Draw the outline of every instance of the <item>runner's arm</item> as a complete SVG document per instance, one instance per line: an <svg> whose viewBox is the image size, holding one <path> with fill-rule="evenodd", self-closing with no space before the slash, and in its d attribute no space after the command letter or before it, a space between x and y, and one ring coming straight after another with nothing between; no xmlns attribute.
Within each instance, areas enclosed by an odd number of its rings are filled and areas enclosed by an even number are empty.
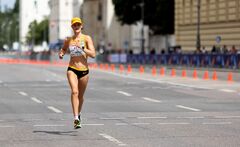
<svg viewBox="0 0 240 147"><path fill-rule="evenodd" d="M87 48L84 48L83 51L89 56L93 58L95 58L96 54L94 44L93 46L93 42L90 36L86 36L86 38Z"/></svg>
<svg viewBox="0 0 240 147"><path fill-rule="evenodd" d="M64 42L63 46L60 50L59 53L59 57L61 60L66 53L68 46L68 39L65 39Z"/></svg>

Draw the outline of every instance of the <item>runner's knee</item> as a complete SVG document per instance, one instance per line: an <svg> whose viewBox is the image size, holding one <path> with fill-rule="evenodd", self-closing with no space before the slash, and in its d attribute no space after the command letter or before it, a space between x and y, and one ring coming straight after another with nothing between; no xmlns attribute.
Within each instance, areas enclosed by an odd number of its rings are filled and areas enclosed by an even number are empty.
<svg viewBox="0 0 240 147"><path fill-rule="evenodd" d="M72 91L72 95L75 96L79 97L78 96L79 92L77 91Z"/></svg>

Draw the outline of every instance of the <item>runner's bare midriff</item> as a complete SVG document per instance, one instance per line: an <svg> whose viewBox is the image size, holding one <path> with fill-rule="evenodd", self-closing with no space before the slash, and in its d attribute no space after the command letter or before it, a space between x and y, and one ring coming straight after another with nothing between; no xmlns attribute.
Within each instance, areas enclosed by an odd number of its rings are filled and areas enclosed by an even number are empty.
<svg viewBox="0 0 240 147"><path fill-rule="evenodd" d="M86 68L88 69L88 66L86 57L82 56L73 56L75 57L70 57L69 67L70 66L72 66L79 69Z"/></svg>

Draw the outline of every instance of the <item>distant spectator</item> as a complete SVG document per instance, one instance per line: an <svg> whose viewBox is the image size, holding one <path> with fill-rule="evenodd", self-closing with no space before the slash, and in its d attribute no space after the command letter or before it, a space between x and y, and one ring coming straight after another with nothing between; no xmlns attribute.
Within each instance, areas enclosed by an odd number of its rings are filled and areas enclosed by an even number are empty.
<svg viewBox="0 0 240 147"><path fill-rule="evenodd" d="M201 53L205 54L206 53L207 53L205 46L203 46L201 50Z"/></svg>
<svg viewBox="0 0 240 147"><path fill-rule="evenodd" d="M231 49L231 53L234 54L238 53L237 52L237 50L234 44Z"/></svg>
<svg viewBox="0 0 240 147"><path fill-rule="evenodd" d="M165 54L165 50L164 47L161 51L161 54Z"/></svg>
<svg viewBox="0 0 240 147"><path fill-rule="evenodd" d="M152 48L150 52L151 55L155 55L156 53L156 52L155 48Z"/></svg>
<svg viewBox="0 0 240 147"><path fill-rule="evenodd" d="M223 45L222 49L221 47L221 53L225 53L224 54L228 53L228 49L226 45Z"/></svg>
<svg viewBox="0 0 240 147"><path fill-rule="evenodd" d="M197 54L201 53L201 49L199 48L198 48L193 52L196 54Z"/></svg>
<svg viewBox="0 0 240 147"><path fill-rule="evenodd" d="M215 45L213 45L211 52L212 53L217 53L217 49Z"/></svg>
<svg viewBox="0 0 240 147"><path fill-rule="evenodd" d="M133 54L133 50L131 48L129 51L129 55L132 55Z"/></svg>
<svg viewBox="0 0 240 147"><path fill-rule="evenodd" d="M110 52L113 48L112 47L112 43L108 43L107 48L106 46L106 51Z"/></svg>
<svg viewBox="0 0 240 147"><path fill-rule="evenodd" d="M182 53L182 50L180 46L176 46L175 49L176 47L175 52L175 53L180 54Z"/></svg>

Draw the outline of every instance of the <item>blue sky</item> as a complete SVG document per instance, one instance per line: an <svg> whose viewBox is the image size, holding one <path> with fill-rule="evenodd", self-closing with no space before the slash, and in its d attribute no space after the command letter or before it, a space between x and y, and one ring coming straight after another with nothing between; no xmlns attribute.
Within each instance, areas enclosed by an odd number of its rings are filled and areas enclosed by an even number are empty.
<svg viewBox="0 0 240 147"><path fill-rule="evenodd" d="M2 8L3 10L6 4L8 6L6 7L13 8L14 4L15 4L15 0L0 0Z"/></svg>

